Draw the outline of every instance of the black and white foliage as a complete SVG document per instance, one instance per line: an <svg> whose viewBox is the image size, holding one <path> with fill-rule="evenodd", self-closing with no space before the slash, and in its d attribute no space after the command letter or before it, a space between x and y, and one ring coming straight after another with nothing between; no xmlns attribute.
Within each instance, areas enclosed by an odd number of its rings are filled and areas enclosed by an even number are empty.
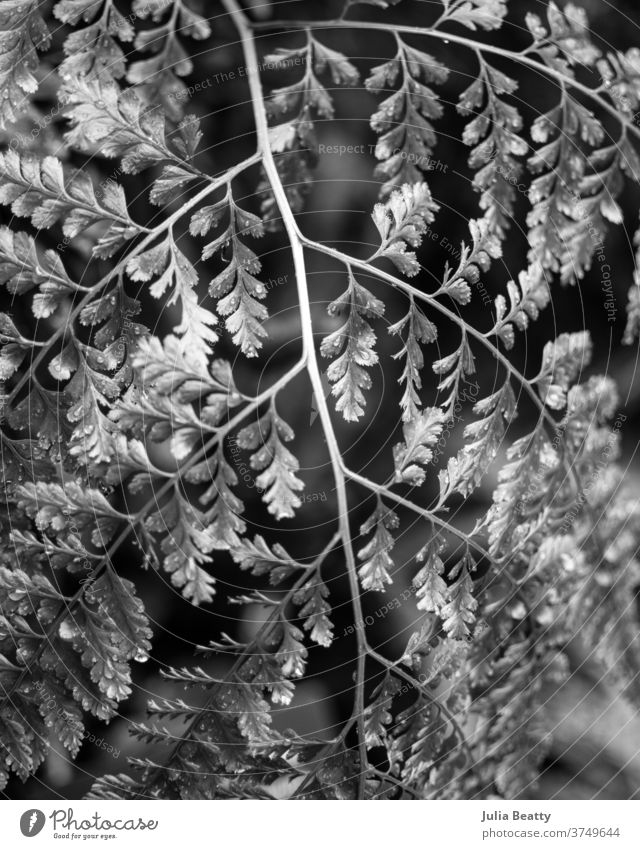
<svg viewBox="0 0 640 849"><path fill-rule="evenodd" d="M640 513L619 466L618 393L613 381L588 369L601 359L588 332L553 314L554 292L584 284L609 235L625 231L621 196L637 192L640 89L638 50L607 51L592 38L585 13L575 4L531 3L531 13L517 21L523 50L495 47L491 38L510 22L508 0L441 0L430 25L403 26L400 3L349 4L339 20L258 21L235 0L212 4L186 0L4 0L0 5L0 201L8 212L0 232L0 280L11 306L0 315L3 519L0 575L0 788L14 775L25 780L41 767L53 739L76 757L87 721L105 723L125 709L144 661L157 663L170 686L147 704L148 720L131 726L141 754L113 775L97 775L91 798L510 798L530 791L549 743L545 698L568 673L564 647L579 630L634 704L638 699L637 543ZM308 237L305 210L318 159L319 139L339 119L342 89L361 85L371 105L372 175L380 195L368 211L370 258ZM211 174L204 123L184 105L200 52L221 50L225 40L241 43L244 91L253 111L255 153ZM276 722L319 652L332 652L340 639L333 579L337 569L349 584L353 662L352 711L332 738L316 739ZM258 607L265 615L251 634L212 633L199 658L177 668L156 654L154 627L134 575L152 569L193 607L225 603L228 618ZM442 214L459 200L435 192L432 159L449 155L437 128L448 108L461 124L474 210L447 264L423 267L423 253ZM285 247L297 295L296 362L283 372L267 354L275 323L264 265L270 241ZM314 556L289 555L284 531L294 526L316 481L300 459L311 440L328 465L332 513ZM366 620L367 604L393 596L393 586L410 587L413 629L398 636L404 649L377 646ZM385 421L387 477L381 480L353 465L342 439L374 414ZM55 156L36 132L30 144L11 144L12 130L52 86L59 105ZM365 40L368 32L388 34L388 56L375 63L337 49L342 30ZM294 427L291 398L303 384L312 391L319 427L302 433ZM531 122L519 96L521 76L533 71L551 106ZM628 323L617 341L636 346L640 324L639 272L629 269ZM547 342L540 361L523 373L512 354L535 327ZM503 255L515 230L529 242L516 275L504 275ZM333 263L333 295L317 290L310 263L323 257ZM476 69L463 83L447 64L452 42ZM246 509L247 477L264 504L260 528L253 528ZM120 574L118 552L131 537L141 546L134 570ZM480 291L490 292L482 327L472 320ZM248 579L250 590L230 593L229 568ZM257 395L245 389L255 363L262 374ZM399 384L382 393L381 365ZM463 501L473 510L473 522L456 522ZM99 185L97 162L114 176ZM397 555L413 545L409 563ZM489 491L488 510L476 494Z"/></svg>

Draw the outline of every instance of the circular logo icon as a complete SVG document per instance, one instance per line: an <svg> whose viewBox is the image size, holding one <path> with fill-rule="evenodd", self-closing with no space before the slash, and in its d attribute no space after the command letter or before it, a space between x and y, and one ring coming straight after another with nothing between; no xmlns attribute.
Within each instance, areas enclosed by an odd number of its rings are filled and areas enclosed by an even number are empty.
<svg viewBox="0 0 640 849"><path fill-rule="evenodd" d="M44 826L46 819L45 815L40 809L31 809L24 812L20 820L20 827L22 834L26 837L33 837L40 833L40 832Z"/></svg>

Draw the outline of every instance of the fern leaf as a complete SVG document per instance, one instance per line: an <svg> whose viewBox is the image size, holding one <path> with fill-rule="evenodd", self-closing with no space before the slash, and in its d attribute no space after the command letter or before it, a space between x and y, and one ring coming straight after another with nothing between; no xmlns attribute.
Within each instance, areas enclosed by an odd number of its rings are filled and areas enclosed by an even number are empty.
<svg viewBox="0 0 640 849"><path fill-rule="evenodd" d="M360 528L360 533L364 535L374 532L371 540L358 553L359 560L364 561L359 570L359 576L364 590L384 591L385 585L393 582L389 571L393 569L393 562L389 553L393 549L394 539L391 532L399 526L399 520L396 514L385 506L379 497L376 508L370 517Z"/></svg>
<svg viewBox="0 0 640 849"><path fill-rule="evenodd" d="M500 257L502 253L500 242L498 238L490 229L490 221L485 218L477 220L471 219L469 223L469 228L472 239L472 245L468 245L462 242L457 267L453 268L447 262L442 283L437 294L445 293L457 303L465 305L471 301L471 286L479 284L481 272L485 272L489 269L492 260Z"/></svg>
<svg viewBox="0 0 640 849"><path fill-rule="evenodd" d="M572 65L592 66L601 55L599 50L592 43L590 35L592 31L589 25L585 10L569 2L562 10L551 0L547 7L547 21L544 26L539 16L532 13L526 14L526 24L534 38L534 46L545 63L555 70L569 77L573 76Z"/></svg>
<svg viewBox="0 0 640 849"><path fill-rule="evenodd" d="M270 513L278 519L295 517L295 511L302 503L298 494L304 487L304 483L295 475L299 470L299 463L291 452L286 448L284 443L292 441L294 434L290 427L279 417L273 404L265 415L256 423L243 428L238 434L237 441L241 448L254 451L250 459L252 468L262 473L256 477L256 485L263 494L263 499Z"/></svg>
<svg viewBox="0 0 640 849"><path fill-rule="evenodd" d="M543 309L550 303L550 292L546 281L541 273L534 273L531 268L519 274L519 286L511 280L506 284L510 302L509 307L503 295L498 295L495 301L496 322L491 333L496 335L504 344L507 349L511 349L515 341L514 325L520 330L524 331L528 326L530 320L536 320Z"/></svg>
<svg viewBox="0 0 640 849"><path fill-rule="evenodd" d="M637 283L630 287L628 294L627 315L627 322L624 333L623 344L628 345L633 344L636 339L640 337L640 287Z"/></svg>
<svg viewBox="0 0 640 849"><path fill-rule="evenodd" d="M612 147L596 150L587 158L580 147L583 142L594 148L604 140L604 131L600 123L591 112L563 91L560 104L533 123L532 138L542 145L528 161L530 169L539 176L534 179L529 192L532 208L527 218L531 248L529 255L530 264L559 274L563 283L582 278L590 266L605 226L605 219L616 221L619 215L615 199L622 187L618 150Z"/></svg>
<svg viewBox="0 0 640 849"><path fill-rule="evenodd" d="M516 415L516 400L509 379L502 388L488 397L477 402L473 409L475 414L482 417L479 421L468 424L464 429L465 444L456 457L450 459L446 471L439 472L440 488L440 505L455 491L466 497L478 486L495 457L505 435L506 427Z"/></svg>
<svg viewBox="0 0 640 849"><path fill-rule="evenodd" d="M360 79L357 69L344 55L324 45L308 30L306 43L303 47L290 49L278 48L276 52L265 57L265 63L280 68L302 64L306 68L303 77L291 85L273 90L265 104L271 120L285 117L289 119L270 128L271 147L274 152L286 152L285 156L276 157L276 165L291 207L295 212L301 209L312 179L312 171L317 159L317 139L315 125L315 118L327 119L334 115L333 97L318 78L328 71L334 84L354 85ZM272 230L277 228L279 213L269 181L264 174L258 187L263 196L261 211L267 227Z"/></svg>
<svg viewBox="0 0 640 849"><path fill-rule="evenodd" d="M179 120L181 116L180 104L188 92L182 79L193 72L193 63L181 40L182 35L198 41L206 40L212 32L208 21L192 9L182 0L168 3L161 0L134 0L132 8L136 16L142 19L149 19L157 25L137 32L133 45L136 51L143 54L151 54L148 58L135 61L130 65L127 75L127 81L133 84L146 102L150 104L160 103L173 119ZM169 18L164 17L170 11Z"/></svg>
<svg viewBox="0 0 640 849"><path fill-rule="evenodd" d="M201 567L210 560L210 553L216 545L216 541L205 522L203 513L196 508L180 493L176 491L166 503L146 520L145 525L150 532L162 535L161 547L164 554L163 568L170 574L172 584L180 589L185 598L195 605L206 603L212 601L215 591L215 579Z"/></svg>
<svg viewBox="0 0 640 849"><path fill-rule="evenodd" d="M453 415L455 405L458 398L460 383L467 377L475 373L475 360L467 339L466 333L464 333L459 346L455 352L436 361L431 365L435 374L440 376L440 381L438 385L438 391L451 390L441 405L449 418Z"/></svg>
<svg viewBox="0 0 640 849"><path fill-rule="evenodd" d="M408 45L396 35L398 50L395 57L390 61L374 68L364 85L370 90L380 92L395 84L400 75L400 87L380 104L380 108L371 118L372 129L381 135L375 149L376 156L381 162L375 170L375 176L384 181L381 191L383 195L406 183L411 184L422 182L423 172L431 169L431 154L438 139L432 121L442 116L443 109L434 91L429 87L429 83L443 84L448 78L449 70L433 57Z"/></svg>
<svg viewBox="0 0 640 849"><path fill-rule="evenodd" d="M327 376L333 385L332 394L337 398L336 409L341 412L347 421L357 421L364 413L365 397L363 392L371 387L371 378L365 370L379 362L374 348L376 336L367 318L380 318L384 313L384 304L359 283L349 269L348 286L344 293L329 305L328 311L332 316L344 310L347 314L347 320L340 328L323 339L320 350L324 357L337 357L327 370Z"/></svg>
<svg viewBox="0 0 640 849"><path fill-rule="evenodd" d="M332 644L334 638L333 627L328 615L332 610L331 606L326 600L329 595L329 590L323 581L310 581L294 594L294 603L300 606L299 615L304 621L304 630L310 632L310 638L317 644L327 648Z"/></svg>
<svg viewBox="0 0 640 849"><path fill-rule="evenodd" d="M98 608L101 614L109 618L115 625L114 639L118 642L120 652L126 658L143 662L147 660L152 647L150 642L152 635L143 605L136 593L134 583L116 575L111 569L107 569L89 588L86 595L87 601Z"/></svg>
<svg viewBox="0 0 640 849"><path fill-rule="evenodd" d="M45 229L61 221L64 234L71 239L95 224L108 224L93 250L95 255L102 258L108 258L120 247L140 232L139 228L133 223L128 214L124 192L120 186L110 182L99 203L91 179L84 172L66 173L60 160L50 156L40 159L29 153L21 155L12 150L0 155L0 177L3 181L0 190L0 203L10 205L13 213L21 217L29 217L36 228Z"/></svg>
<svg viewBox="0 0 640 849"><path fill-rule="evenodd" d="M68 534L85 531L95 546L106 546L119 524L120 515L109 503L99 490L83 488L80 484L69 481L64 487L59 484L40 482L34 483L26 482L17 489L18 502L33 519L36 526L41 532L49 531L63 538Z"/></svg>
<svg viewBox="0 0 640 849"><path fill-rule="evenodd" d="M506 0L465 0L460 3L443 0L445 8L441 21L459 23L471 30L481 29L488 30L500 29L507 12Z"/></svg>
<svg viewBox="0 0 640 849"><path fill-rule="evenodd" d="M216 549L236 549L240 544L240 535L246 531L246 525L241 516L244 508L242 502L232 491L232 487L238 484L237 475L225 458L223 448L219 447L213 464L210 459L191 468L185 476L188 481L199 484L203 478L211 483L199 500L207 509L203 518L214 541Z"/></svg>
<svg viewBox="0 0 640 849"><path fill-rule="evenodd" d="M256 535L252 543L249 539L240 540L238 544L231 549L232 558L245 570L251 570L252 574L259 576L268 573L271 585L278 585L298 569L302 567L293 560L281 545L277 544L270 548L262 536Z"/></svg>
<svg viewBox="0 0 640 849"><path fill-rule="evenodd" d="M498 474L498 485L493 494L493 503L486 518L489 535L489 552L496 557L502 552L512 553L535 525L544 508L544 501L540 505L541 495L546 490L545 458L552 458L551 446L541 428L536 428L532 433L515 441L507 452L507 462Z"/></svg>
<svg viewBox="0 0 640 849"><path fill-rule="evenodd" d="M405 357L405 365L401 376L397 382L406 384L401 402L403 422L411 421L418 414L421 403L419 391L422 387L421 371L424 365L424 356L422 352L421 345L435 342L438 336L437 328L424 314L412 298L408 312L400 321L388 327L388 332L393 335L401 336L406 328L406 339L401 350L393 355L394 359Z"/></svg>
<svg viewBox="0 0 640 849"><path fill-rule="evenodd" d="M403 442L396 444L393 450L395 469L395 481L411 484L413 486L421 486L424 482L426 475L423 467L429 464L433 456L433 449L441 435L446 416L440 408L432 407L420 412L413 418L403 423Z"/></svg>
<svg viewBox="0 0 640 849"><path fill-rule="evenodd" d="M262 324L268 316L267 310L261 302L266 296L266 287L255 277L261 271L261 264L257 256L245 243L246 236L261 237L264 231L263 223L258 217L244 210L237 205L229 188L224 198L215 204L203 208L193 215L189 228L193 235L203 236L219 225L224 217L228 217L228 223L225 229L203 249L202 257L205 261L217 253L229 250L231 254L226 267L211 283L209 289L211 296L218 299L218 313L226 318L225 324L234 342L247 357L255 357L262 346L262 340L267 334Z"/></svg>
<svg viewBox="0 0 640 849"><path fill-rule="evenodd" d="M588 332L562 333L554 342L550 342L545 345L541 370L536 380L538 391L543 402L552 409L561 410L566 406L567 393L571 385L580 374L583 369L587 367L591 359L592 345L590 336Z"/></svg>
<svg viewBox="0 0 640 849"><path fill-rule="evenodd" d="M39 3L34 0L6 0L0 7L0 31L2 35L3 48L0 60L0 128L4 129L8 124L16 121L24 107L26 98L37 91L38 85L36 75L39 65L38 51L47 49L51 38L48 28L39 11Z"/></svg>
<svg viewBox="0 0 640 849"><path fill-rule="evenodd" d="M280 625L281 635L281 641L275 657L276 661L280 665L282 673L286 678L300 677L304 675L308 653L302 641L304 632L288 621L282 621Z"/></svg>
<svg viewBox="0 0 640 849"><path fill-rule="evenodd" d="M108 74L117 79L125 75L126 61L124 52L118 42L129 43L134 39L135 31L129 18L121 14L112 2L103 3L99 0L60 0L54 7L53 12L57 19L63 23L76 27L80 24L86 24L67 36L64 43L64 50L66 57L59 67L62 77L95 75L104 77Z"/></svg>
<svg viewBox="0 0 640 849"><path fill-rule="evenodd" d="M173 329L181 339L181 344L205 362L218 336L211 328L216 322L216 316L199 304L197 291L198 275L194 266L178 247L171 232L163 241L130 260L126 266L128 275L135 281L147 282L155 279L149 290L152 297L159 298L168 292L169 296L167 301L169 305L179 303L182 310L182 321Z"/></svg>
<svg viewBox="0 0 640 849"><path fill-rule="evenodd" d="M447 592L447 584L442 576L444 571L444 564L440 556L444 547L443 543L438 536L433 535L429 542L416 555L417 560L424 564L413 579L413 585L417 591L416 595L418 599L417 607L422 610L440 615L446 602Z"/></svg>
<svg viewBox="0 0 640 849"><path fill-rule="evenodd" d="M40 254L37 249L35 240L28 234L21 231L15 232L7 227L0 227L0 285L5 285L11 294L20 295L33 289L39 289L33 298L32 309L36 318L48 318L80 288L68 275L58 253L49 249Z"/></svg>
<svg viewBox="0 0 640 849"><path fill-rule="evenodd" d="M388 671L380 683L371 694L371 700L365 711L365 740L368 748L386 745L390 726L393 720L391 709L394 696L399 692L401 688L398 680Z"/></svg>
<svg viewBox="0 0 640 849"><path fill-rule="evenodd" d="M521 172L521 167L517 158L526 154L528 149L526 142L519 136L522 126L522 119L518 110L503 99L503 95L515 94L518 86L515 80L494 68L481 58L481 74L460 97L458 109L464 116L474 112L476 117L464 128L463 143L474 147L469 158L469 166L477 172L474 177L474 189L481 194L480 208L484 210L490 232L502 239L510 225L514 210L517 193L515 185Z"/></svg>
<svg viewBox="0 0 640 849"><path fill-rule="evenodd" d="M81 77L67 82L61 96L68 107L68 117L72 127L66 135L67 143L84 152L98 152L107 158L120 158L123 173L136 174L153 166L163 164L164 168L159 179L155 181L150 196L151 202L157 205L167 202L175 192L198 177L188 162L195 152L201 136L196 119L192 116L179 124L178 134L168 137L164 112L156 106L148 106L132 89L121 91L115 81L99 77Z"/></svg>
<svg viewBox="0 0 640 849"><path fill-rule="evenodd" d="M381 238L381 246L375 255L390 258L398 269L408 276L415 276L420 269L415 253L406 250L408 246L416 247L420 245L423 236L434 219L439 207L433 200L428 186L424 183L417 183L413 185L405 184L398 190L394 191L385 203L376 204L372 216Z"/></svg>
<svg viewBox="0 0 640 849"><path fill-rule="evenodd" d="M451 639L457 640L467 638L470 632L469 628L475 621L475 611L478 605L473 593L473 582L469 573L475 569L475 565L468 552L450 573L450 578L454 579L448 590L448 603L442 608L443 624L444 629Z"/></svg>

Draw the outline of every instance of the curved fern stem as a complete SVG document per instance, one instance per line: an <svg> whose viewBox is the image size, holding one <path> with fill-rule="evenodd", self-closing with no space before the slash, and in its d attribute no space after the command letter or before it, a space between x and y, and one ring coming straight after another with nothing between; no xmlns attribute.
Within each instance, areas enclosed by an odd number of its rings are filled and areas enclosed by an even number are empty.
<svg viewBox="0 0 640 849"><path fill-rule="evenodd" d="M498 575L504 574L513 585L517 587L517 582L505 569L506 563L501 565L484 547L471 536L440 517L434 512L418 505L411 501L395 493L391 490L343 466L343 470L346 477L372 492L384 494L385 498L415 513L421 517L447 531L467 545L473 548L495 568Z"/></svg>
<svg viewBox="0 0 640 849"><path fill-rule="evenodd" d="M463 36L430 27L425 28L394 24L392 28L395 36L400 33L433 38L449 43L461 45L475 52L494 55L525 65L542 76L554 79L562 85L575 89L591 99L607 112L625 129L640 139L640 128L624 116L600 94L600 88L596 89L564 74L560 71L530 57L527 51L515 51L482 42ZM336 20L261 21L252 23L252 28L256 31L278 31L283 32L302 29L348 29L378 31L389 34L389 26L383 23Z"/></svg>
<svg viewBox="0 0 640 849"><path fill-rule="evenodd" d="M355 709L358 719L358 737L360 757L359 798L364 798L367 759L364 726L364 697L366 656L364 642L364 618L361 604L356 562L352 544L345 479L341 466L341 451L338 445L325 395L315 349L311 312L303 247L297 225L285 193L270 146L268 124L259 72L259 64L253 36L248 20L235 0L223 0L223 4L230 14L241 38L247 70L248 83L251 93L259 149L262 154L264 168L275 197L291 246L296 278L303 339L303 348L307 357L307 369L318 406L318 411L328 447L335 483L340 525L351 591L358 646Z"/></svg>

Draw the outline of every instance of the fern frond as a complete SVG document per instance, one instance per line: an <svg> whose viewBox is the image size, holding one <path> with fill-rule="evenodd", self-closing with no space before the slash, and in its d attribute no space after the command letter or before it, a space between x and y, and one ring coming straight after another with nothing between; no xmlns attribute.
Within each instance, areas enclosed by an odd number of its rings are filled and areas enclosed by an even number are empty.
<svg viewBox="0 0 640 849"><path fill-rule="evenodd" d="M163 165L163 170L151 189L150 199L153 204L160 205L169 201L177 191L202 176L190 163L196 152L202 136L197 119L193 116L183 119L175 132L169 134L164 111L156 106L150 106L132 89L121 90L114 80L98 77L75 77L67 81L61 93L61 98L68 108L66 113L72 127L65 136L69 145L86 153L97 152L106 157L120 159L123 173L136 174L154 166Z"/></svg>
<svg viewBox="0 0 640 849"><path fill-rule="evenodd" d="M406 330L406 339L401 350L392 356L396 359L404 357L405 361L403 372L397 382L405 384L401 405L403 412L402 417L403 421L411 421L422 405L419 393L422 387L422 378L420 373L424 365L424 357L421 345L435 342L438 337L437 327L429 320L411 297L408 312L400 321L388 327L388 333L399 336Z"/></svg>
<svg viewBox="0 0 640 849"><path fill-rule="evenodd" d="M517 108L505 101L501 96L514 94L519 86L514 79L492 67L480 56L480 75L460 97L457 109L464 115L475 114L463 132L463 143L474 147L469 158L469 166L476 171L473 183L475 190L481 194L480 208L484 210L489 231L502 239L511 223L517 196L516 184L522 169L518 159L527 153L529 147L519 135L523 125L521 116Z"/></svg>
<svg viewBox="0 0 640 849"><path fill-rule="evenodd" d="M95 75L100 76L109 75L115 78L124 77L126 70L126 61L125 54L118 41L128 45L134 38L135 30L129 19L120 13L111 0L59 0L54 7L53 13L60 22L75 27L81 26L65 38L64 46L65 59L60 66L60 73L63 77Z"/></svg>
<svg viewBox="0 0 640 849"><path fill-rule="evenodd" d="M327 47L308 31L305 45L299 48L278 48L276 52L265 56L265 63L279 69L302 64L306 70L301 79L291 85L273 90L264 104L270 119L286 118L283 122L271 125L269 133L271 151L278 154L276 165L289 202L294 211L300 211L312 179L312 171L317 159L317 137L314 120L331 118L334 114L333 100L328 90L318 77L329 71L333 84L355 85L360 77L357 69L344 55ZM257 189L263 196L261 211L268 229L275 229L278 225L278 210L269 180L264 175Z"/></svg>
<svg viewBox="0 0 640 849"><path fill-rule="evenodd" d="M203 513L195 507L179 491L175 490L166 503L146 519L145 525L148 531L162 536L161 548L164 554L163 566L170 575L172 584L180 589L185 598L197 605L211 601L215 592L215 579L203 568L203 564L210 562L210 553L216 546L216 540L210 528L206 525Z"/></svg>
<svg viewBox="0 0 640 849"><path fill-rule="evenodd" d="M580 104L563 88L559 105L535 121L531 131L533 140L542 146L527 160L529 167L537 177L533 180L529 194L532 207L527 219L531 249L529 256L530 264L559 274L563 283L570 282L574 277L581 278L589 267L598 242L591 233L598 234L602 219L601 213L614 220L617 216L612 206L607 207L598 197L583 198L583 193L595 184L599 189L602 183L601 177L592 178L588 172L601 160L603 152L597 152L589 158L582 150L583 143L594 149L604 140L604 131L601 124L590 110ZM612 188L614 198L620 189L619 167L614 162L610 167L603 191ZM592 220L590 213L598 213L596 220ZM607 203L612 203L607 193Z"/></svg>
<svg viewBox="0 0 640 849"><path fill-rule="evenodd" d="M445 413L438 407L433 407L416 413L413 418L403 423L403 442L395 445L393 451L395 467L395 481L411 484L413 486L421 486L424 482L426 475L423 467L429 464L433 456L433 450L441 435L446 418Z"/></svg>
<svg viewBox="0 0 640 849"><path fill-rule="evenodd" d="M190 229L192 235L203 236L219 225L224 217L228 217L228 225L215 239L204 247L201 259L206 260L218 253L230 252L227 266L212 281L209 288L211 297L218 299L217 311L225 318L225 324L234 342L247 357L255 357L262 346L262 339L268 335L263 326L269 312L261 302L266 296L266 287L255 277L261 270L261 263L257 256L244 242L247 235L257 238L263 235L264 227L261 219L237 206L229 186L225 196L221 201L201 209L191 218Z"/></svg>
<svg viewBox="0 0 640 849"><path fill-rule="evenodd" d="M267 413L256 423L243 428L237 436L238 445L244 449L254 451L250 458L251 467L260 473L256 478L256 485L263 494L263 499L269 511L276 519L293 518L296 510L302 503L298 493L303 490L304 484L296 475L299 470L299 463L293 454L284 446L294 438L294 433L284 420L279 417L273 403Z"/></svg>
<svg viewBox="0 0 640 849"><path fill-rule="evenodd" d="M573 77L573 65L592 66L601 55L600 50L592 44L589 25L585 9L568 2L562 10L551 0L547 6L546 21L545 25L537 14L530 13L526 14L526 24L534 38L533 47L545 64L569 78Z"/></svg>
<svg viewBox="0 0 640 849"><path fill-rule="evenodd" d="M438 23L452 22L461 24L471 30L481 29L488 30L500 29L507 12L506 0L443 0L444 10Z"/></svg>
<svg viewBox="0 0 640 849"><path fill-rule="evenodd" d="M4 128L18 118L28 96L35 93L39 87L36 75L39 65L38 51L43 51L48 48L51 38L49 30L39 10L39 3L34 0L6 0L0 8L0 31L2 35L3 50L0 59L0 128Z"/></svg>
<svg viewBox="0 0 640 849"><path fill-rule="evenodd" d="M15 654L17 662L11 663L1 654L0 673L4 691L12 693L12 707L3 711L3 732L7 734L0 783L5 784L10 770L25 779L44 759L50 734L57 733L72 754L77 753L84 735L83 710L107 721L113 716L119 702L129 694L131 680L130 663L132 659L145 660L150 647L148 621L130 584L112 576L94 584L89 581L80 593L73 619L67 614L73 600L64 596L42 575L0 567L0 595L3 624L0 651ZM45 630L52 624L57 626L52 634Z"/></svg>
<svg viewBox="0 0 640 849"><path fill-rule="evenodd" d="M475 404L473 410L476 415L481 417L479 421L468 424L464 429L465 444L456 457L450 458L446 471L439 472L440 488L439 504L443 504L455 491L466 497L479 485L489 466L494 459L504 437L507 425L512 421L516 413L516 401L511 384L508 378L500 389Z"/></svg>
<svg viewBox="0 0 640 849"><path fill-rule="evenodd" d="M173 329L181 339L181 344L192 349L193 354L205 362L219 336L212 328L216 323L216 316L200 305L197 290L199 278L194 265L180 249L171 230L162 241L127 262L126 269L130 279L139 282L154 281L150 287L149 292L155 298L161 298L168 293L167 304L171 305L179 303L182 311L182 321Z"/></svg>
<svg viewBox="0 0 640 849"><path fill-rule="evenodd" d="M514 326L523 331L527 329L530 320L536 320L542 310L546 308L550 300L550 294L547 282L543 274L538 270L530 269L519 274L518 285L513 281L507 282L507 289L509 297L509 307L503 295L498 295L495 301L496 321L491 333L499 338L507 349L511 349L515 341L515 335Z"/></svg>
<svg viewBox="0 0 640 849"><path fill-rule="evenodd" d="M184 35L198 42L208 39L211 32L209 21L193 10L184 0L133 0L132 9L136 16L144 20L149 19L157 25L137 32L134 42L135 51L150 54L149 58L135 61L130 65L126 80L134 86L148 104L161 103L166 112L177 121L181 116L181 102L188 95L182 79L193 72L193 63L181 40Z"/></svg>
<svg viewBox="0 0 640 849"><path fill-rule="evenodd" d="M347 314L347 320L341 327L322 340L321 349L322 356L336 358L327 369L327 377L333 385L332 394L337 398L336 409L341 412L347 421L357 421L364 413L365 397L363 392L371 387L371 378L365 370L379 362L374 348L376 336L367 319L383 317L384 313L384 304L357 281L349 268L348 284L347 288L340 297L331 302L327 309L330 315L336 315L344 310Z"/></svg>
<svg viewBox="0 0 640 849"><path fill-rule="evenodd" d="M375 177L383 181L381 193L385 195L406 183L411 184L422 182L423 172L431 169L431 157L437 138L433 121L441 117L443 110L437 96L429 84L445 84L449 74L449 70L432 56L409 46L396 33L397 53L392 60L374 68L364 84L371 91L382 92L395 85L399 78L399 88L381 103L379 109L371 118L371 128L381 136L377 142L375 154L380 163L375 170Z"/></svg>
<svg viewBox="0 0 640 849"><path fill-rule="evenodd" d="M2 184L0 191L0 203L11 206L12 213L20 217L28 217L37 229L46 229L61 221L63 233L71 239L96 224L107 225L93 249L94 256L108 258L131 239L142 231L130 218L123 189L113 182L108 184L100 200L96 196L94 187L89 177L83 171L69 172L57 158L50 156L40 159L32 154L26 153L22 155L10 150L0 155L0 177Z"/></svg>
<svg viewBox="0 0 640 849"><path fill-rule="evenodd" d="M376 204L372 216L381 238L381 245L375 256L382 256L391 260L398 269L408 276L415 276L420 269L415 253L406 250L408 246L418 247L429 224L433 223L439 205L433 201L429 188L425 183L420 182L413 185L405 184L398 190L394 191L385 203Z"/></svg>
<svg viewBox="0 0 640 849"><path fill-rule="evenodd" d="M393 549L394 539L391 532L399 527L399 520L396 514L385 506L381 498L378 498L376 508L360 529L361 536L373 532L372 538L358 553L359 560L364 561L359 570L359 574L363 589L368 590L384 591L385 584L392 584L392 578L390 573L393 568L393 562L389 552Z"/></svg>

